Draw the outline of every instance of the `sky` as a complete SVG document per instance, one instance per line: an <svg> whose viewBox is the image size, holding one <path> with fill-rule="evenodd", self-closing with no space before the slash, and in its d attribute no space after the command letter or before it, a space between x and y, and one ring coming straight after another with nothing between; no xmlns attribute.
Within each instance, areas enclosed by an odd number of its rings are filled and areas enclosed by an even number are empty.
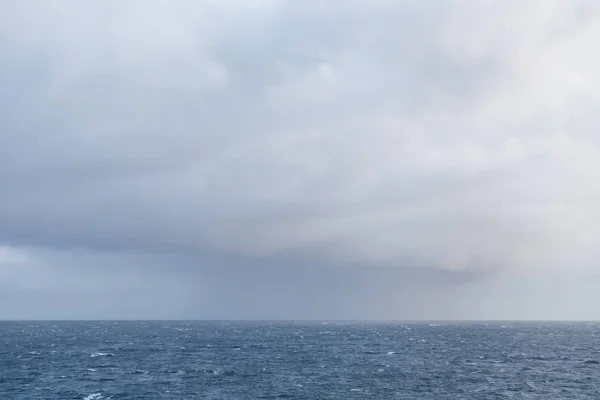
<svg viewBox="0 0 600 400"><path fill-rule="evenodd" d="M517 319L600 319L600 54L595 50L600 39L600 3L594 0L328 0L312 1L256 0L156 0L56 1L4 0L0 10L0 319L374 319L378 320Z"/></svg>

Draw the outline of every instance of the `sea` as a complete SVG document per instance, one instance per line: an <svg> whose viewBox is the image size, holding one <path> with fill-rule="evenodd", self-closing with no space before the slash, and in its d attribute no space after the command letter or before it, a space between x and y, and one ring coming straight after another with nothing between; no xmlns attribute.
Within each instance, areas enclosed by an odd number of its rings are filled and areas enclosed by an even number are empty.
<svg viewBox="0 0 600 400"><path fill-rule="evenodd" d="M173 322L158 321L104 322L0 322L0 399L8 400L203 399L538 399L600 399L600 323L372 323L350 322Z"/></svg>

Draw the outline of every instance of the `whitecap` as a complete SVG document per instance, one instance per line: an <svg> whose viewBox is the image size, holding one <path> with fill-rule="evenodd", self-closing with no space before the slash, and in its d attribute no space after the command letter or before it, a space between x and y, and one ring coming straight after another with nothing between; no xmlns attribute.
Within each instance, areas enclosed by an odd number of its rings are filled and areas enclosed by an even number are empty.
<svg viewBox="0 0 600 400"><path fill-rule="evenodd" d="M392 355L396 353L394 351L390 351L386 353L388 354L386 355Z"/></svg>
<svg viewBox="0 0 600 400"><path fill-rule="evenodd" d="M82 400L99 400L104 399L104 398L101 393L97 393L93 394L87 396Z"/></svg>
<svg viewBox="0 0 600 400"><path fill-rule="evenodd" d="M131 372L132 374L143 375L148 375L149 373L149 371L145 370L139 370L139 369L132 372Z"/></svg>
<svg viewBox="0 0 600 400"><path fill-rule="evenodd" d="M101 357L112 357L115 355L112 353L108 353L97 352L95 353L90 354L91 359L92 358Z"/></svg>

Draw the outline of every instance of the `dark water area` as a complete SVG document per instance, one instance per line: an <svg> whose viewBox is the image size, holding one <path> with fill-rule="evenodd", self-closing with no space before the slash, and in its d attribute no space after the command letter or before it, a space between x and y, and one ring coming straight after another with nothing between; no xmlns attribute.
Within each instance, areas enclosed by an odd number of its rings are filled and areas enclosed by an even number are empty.
<svg viewBox="0 0 600 400"><path fill-rule="evenodd" d="M125 399L505 399L600 399L600 324L593 323L387 324L228 322L160 322L0 322L0 399L76 399L80 400Z"/></svg>

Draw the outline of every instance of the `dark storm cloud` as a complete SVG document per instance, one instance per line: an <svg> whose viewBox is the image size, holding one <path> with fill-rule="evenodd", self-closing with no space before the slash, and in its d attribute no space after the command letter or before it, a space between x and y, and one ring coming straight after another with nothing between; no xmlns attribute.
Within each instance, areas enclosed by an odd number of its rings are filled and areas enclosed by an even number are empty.
<svg viewBox="0 0 600 400"><path fill-rule="evenodd" d="M62 0L56 2L8 1L0 17L0 262L5 276L48 276L46 290L71 299L76 286L62 287L57 276L69 277L87 288L98 278L98 290L108 290L119 282L139 288L137 295L120 294L111 298L147 299L163 280L171 282L164 293L181 293L165 310L181 310L181 316L204 316L194 305L222 316L264 316L315 315L322 303L323 316L338 315L469 315L474 282L506 282L510 294L510 274L556 273L575 276L595 268L600 173L596 113L600 59L590 50L600 36L597 4L587 1L513 1L424 3L387 1L306 2L252 1L211 2L111 1L97 3ZM156 315L142 301L124 315ZM279 309L269 298L289 294ZM489 309L505 312L497 303Z"/></svg>

